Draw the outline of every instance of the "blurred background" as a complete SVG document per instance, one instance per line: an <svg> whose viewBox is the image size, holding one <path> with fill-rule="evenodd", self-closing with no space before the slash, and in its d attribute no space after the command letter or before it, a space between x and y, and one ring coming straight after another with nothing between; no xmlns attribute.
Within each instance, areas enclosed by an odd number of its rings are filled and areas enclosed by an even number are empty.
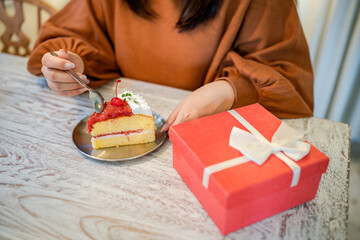
<svg viewBox="0 0 360 240"><path fill-rule="evenodd" d="M360 0L297 0L298 10L305 34L308 42L315 75L314 97L315 103L314 116L347 123L351 125L351 137L350 186L349 229L349 239L359 239L360 235L360 189L357 185L360 185ZM22 27L23 32L30 38L30 50L34 43L38 31L37 22L37 7L24 2L24 16L25 22ZM42 0L51 5L56 12L71 0ZM13 5L13 0L0 0L5 3L7 14L11 16L15 14L15 9ZM51 15L47 12L42 10L40 14L42 23ZM4 23L0 20L0 37L6 30ZM16 41L18 37L14 34L11 39ZM25 49L20 49L20 55L25 53ZM3 44L0 40L0 49L3 49Z"/></svg>
<svg viewBox="0 0 360 240"><path fill-rule="evenodd" d="M360 239L360 129L360 0L297 0L298 11L309 46L315 76L314 87L314 100L315 104L314 113L314 117L323 118L348 123L351 127L351 138L352 142L351 149L350 167L349 226L349 240Z"/></svg>

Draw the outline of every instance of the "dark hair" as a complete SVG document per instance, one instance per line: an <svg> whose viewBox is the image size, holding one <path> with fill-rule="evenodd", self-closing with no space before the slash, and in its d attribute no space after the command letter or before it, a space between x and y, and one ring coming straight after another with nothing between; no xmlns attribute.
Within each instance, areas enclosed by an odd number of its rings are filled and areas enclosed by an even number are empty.
<svg viewBox="0 0 360 240"><path fill-rule="evenodd" d="M205 22L210 19L216 16L221 6L222 0L176 0L180 10L180 16L177 22L175 27L179 28L180 32L189 30L193 29L201 23ZM149 19L153 18L157 16L156 12L150 7L148 0L125 0L125 1L133 12L144 18Z"/></svg>

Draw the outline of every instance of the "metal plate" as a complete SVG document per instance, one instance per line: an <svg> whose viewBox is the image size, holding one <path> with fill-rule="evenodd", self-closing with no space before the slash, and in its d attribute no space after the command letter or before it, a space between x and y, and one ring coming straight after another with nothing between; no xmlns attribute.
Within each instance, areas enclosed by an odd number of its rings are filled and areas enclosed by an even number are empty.
<svg viewBox="0 0 360 240"><path fill-rule="evenodd" d="M93 149L91 142L91 135L87 131L87 126L86 122L91 115L88 116L82 119L75 127L72 134L72 139L75 146L82 154L90 158L103 161L119 161L130 160L138 158L150 153L155 150L159 147L164 143L167 136L167 132L160 132L160 130L165 123L165 120L157 113L153 112L155 118L156 132L156 141L151 143L130 145L100 149Z"/></svg>

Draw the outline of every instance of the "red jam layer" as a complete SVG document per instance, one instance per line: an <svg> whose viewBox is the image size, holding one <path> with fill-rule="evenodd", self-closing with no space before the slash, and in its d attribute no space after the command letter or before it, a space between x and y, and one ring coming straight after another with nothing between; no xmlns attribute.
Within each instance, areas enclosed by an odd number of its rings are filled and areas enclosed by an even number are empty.
<svg viewBox="0 0 360 240"><path fill-rule="evenodd" d="M114 119L118 117L126 116L130 116L133 115L132 109L131 108L127 102L124 102L121 106L117 106L113 105L109 102L107 103L106 103L104 108L102 112L98 113L94 112L92 116L87 120L87 123L88 133L90 133L93 127L93 124L110 119Z"/></svg>
<svg viewBox="0 0 360 240"><path fill-rule="evenodd" d="M107 136L113 135L124 134L126 136L128 136L133 133L140 133L144 130L142 129L137 129L139 130L135 130L125 131L119 132L106 134L96 135L98 136L93 136L93 138L97 138Z"/></svg>

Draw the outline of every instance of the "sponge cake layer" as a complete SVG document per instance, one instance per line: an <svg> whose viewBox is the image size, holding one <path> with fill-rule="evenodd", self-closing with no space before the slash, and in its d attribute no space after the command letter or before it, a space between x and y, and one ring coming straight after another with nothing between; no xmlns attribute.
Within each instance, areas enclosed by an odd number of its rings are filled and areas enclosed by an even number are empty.
<svg viewBox="0 0 360 240"><path fill-rule="evenodd" d="M101 137L96 138L92 138L92 144L93 148L97 149L102 148L120 146L124 145L137 144L141 144L155 141L155 136L153 131L140 131L142 132L132 134L132 133L129 134L125 133L109 135Z"/></svg>

